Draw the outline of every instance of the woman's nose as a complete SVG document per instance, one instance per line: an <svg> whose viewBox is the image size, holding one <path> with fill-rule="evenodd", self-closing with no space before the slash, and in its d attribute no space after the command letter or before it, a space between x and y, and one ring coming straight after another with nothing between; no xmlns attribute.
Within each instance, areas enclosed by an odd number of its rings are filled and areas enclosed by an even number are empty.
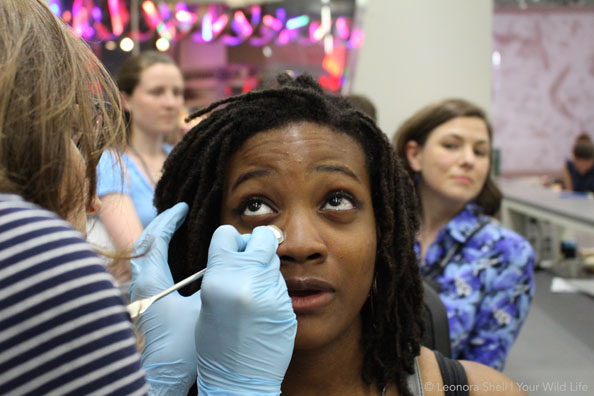
<svg viewBox="0 0 594 396"><path fill-rule="evenodd" d="M178 95L176 95L173 91L169 91L165 93L164 102L167 107L176 107L180 106L181 108L181 102L183 101L180 101Z"/></svg>
<svg viewBox="0 0 594 396"><path fill-rule="evenodd" d="M464 147L461 154L461 161L462 165L467 166L473 166L476 158L473 147Z"/></svg>
<svg viewBox="0 0 594 396"><path fill-rule="evenodd" d="M101 201L97 195L96 193L90 203L89 207L87 209L87 216L93 216L98 213L101 208L102 204Z"/></svg>
<svg viewBox="0 0 594 396"><path fill-rule="evenodd" d="M321 228L324 224L318 224L315 214L306 215L302 214L294 214L285 221L276 224L285 232L285 240L278 248L277 253L281 260L281 264L295 263L299 264L312 263L320 263L324 262L327 256L327 248L321 233Z"/></svg>

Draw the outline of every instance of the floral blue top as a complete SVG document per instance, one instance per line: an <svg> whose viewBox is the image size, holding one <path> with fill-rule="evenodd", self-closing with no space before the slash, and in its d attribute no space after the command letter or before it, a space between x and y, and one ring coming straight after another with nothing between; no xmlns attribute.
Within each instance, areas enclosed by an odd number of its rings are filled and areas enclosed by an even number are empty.
<svg viewBox="0 0 594 396"><path fill-rule="evenodd" d="M435 279L440 284L439 294L447 310L453 358L479 362L499 370L503 369L506 357L529 311L534 291L533 269L534 265L534 254L531 246L523 237L501 226L497 221L482 214L479 205L470 202L464 209L439 231L436 239L427 250L425 259L421 263L421 273L425 276L431 272L431 268L438 266L453 246L459 243L463 244L463 248L449 261L442 272ZM480 222L486 222L484 227L467 239ZM420 245L417 240L414 248L420 257Z"/></svg>

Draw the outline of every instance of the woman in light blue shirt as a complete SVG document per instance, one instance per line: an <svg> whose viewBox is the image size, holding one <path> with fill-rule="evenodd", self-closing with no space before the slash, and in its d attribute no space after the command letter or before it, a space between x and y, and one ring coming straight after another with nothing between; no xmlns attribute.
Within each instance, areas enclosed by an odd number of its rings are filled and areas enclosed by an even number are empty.
<svg viewBox="0 0 594 396"><path fill-rule="evenodd" d="M143 230L157 214L152 202L156 183L160 177L163 164L172 147L164 141L166 137L178 128L179 116L183 106L183 77L180 70L169 56L155 51L148 51L127 59L118 71L116 78L122 97L128 123L126 151L122 154L122 161L118 162L113 153L106 152L99 163L97 176L98 180L97 192L104 205L99 216L116 249L124 250L130 249ZM129 265L123 264L121 268L110 268L118 281L125 281L129 279Z"/></svg>

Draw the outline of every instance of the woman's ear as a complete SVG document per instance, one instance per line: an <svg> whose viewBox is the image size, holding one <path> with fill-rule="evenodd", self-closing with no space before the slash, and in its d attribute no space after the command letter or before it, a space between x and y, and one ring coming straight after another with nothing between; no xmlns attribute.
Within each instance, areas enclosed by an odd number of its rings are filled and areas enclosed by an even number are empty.
<svg viewBox="0 0 594 396"><path fill-rule="evenodd" d="M405 148L405 154L410 167L414 172L421 172L422 170L421 164L422 154L422 147L419 146L418 142L411 140L406 143Z"/></svg>
<svg viewBox="0 0 594 396"><path fill-rule="evenodd" d="M126 110L127 112L131 112L129 103L128 96L125 92L120 92L121 99L122 101L122 105L125 111Z"/></svg>

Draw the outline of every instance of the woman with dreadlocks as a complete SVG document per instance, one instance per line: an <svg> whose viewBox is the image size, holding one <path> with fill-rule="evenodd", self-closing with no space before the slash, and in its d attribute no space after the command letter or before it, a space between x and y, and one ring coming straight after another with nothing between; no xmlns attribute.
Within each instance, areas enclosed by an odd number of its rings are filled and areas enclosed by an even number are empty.
<svg viewBox="0 0 594 396"><path fill-rule="evenodd" d="M508 377L477 363L451 361L421 346L422 325L422 289L414 246L417 218L412 182L396 158L389 141L369 117L351 107L345 99L326 95L310 76L301 76L295 79L281 74L278 88L256 91L222 100L196 113L195 117L210 112L209 116L189 132L173 151L164 166L164 173L156 188L155 204L159 212L181 201L189 205L188 218L173 236L169 252L169 263L175 280L180 280L202 268L211 254L208 249L212 233L222 224L246 234L260 225L276 225L286 232L285 239L276 252L298 322L293 354L282 384L282 395L419 395L444 395L444 383L475 394L494 394L498 388L511 395L523 394ZM213 352L198 347L198 394L202 394L201 380L221 371L206 362ZM232 326L235 317L203 319L202 312L195 340L200 341L202 331L218 325ZM218 304L216 299L204 299L203 306ZM274 321L262 317L273 329ZM205 276L202 292L209 287ZM241 284L231 279L242 294Z"/></svg>

